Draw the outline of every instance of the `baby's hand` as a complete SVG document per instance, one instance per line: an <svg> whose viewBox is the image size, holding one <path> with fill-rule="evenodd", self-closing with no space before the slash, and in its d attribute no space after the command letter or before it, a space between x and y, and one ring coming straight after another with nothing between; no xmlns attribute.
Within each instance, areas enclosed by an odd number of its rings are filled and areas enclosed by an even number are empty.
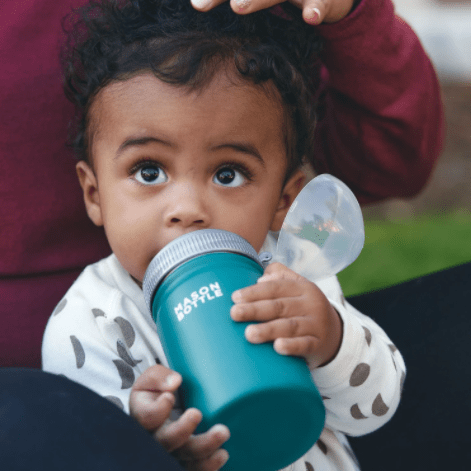
<svg viewBox="0 0 471 471"><path fill-rule="evenodd" d="M309 24L316 25L323 22L330 23L336 22L344 18L353 8L354 4L360 0L290 0L291 3L301 9L304 20ZM230 0L231 6L234 12L241 14L252 13L252 12L271 7L278 4L283 3L284 0ZM193 6L198 10L205 11L209 10L227 0L191 0Z"/></svg>
<svg viewBox="0 0 471 471"><path fill-rule="evenodd" d="M257 321L261 323L248 325L244 333L248 341L255 344L274 341L274 348L279 354L304 357L311 368L324 365L331 361L337 353L340 346L342 334L342 323L338 314L318 287L313 283L279 263L273 263L267 267L264 274L255 285L234 292L232 298L235 304L231 309L231 316L234 321Z"/></svg>
<svg viewBox="0 0 471 471"><path fill-rule="evenodd" d="M216 471L224 465L228 458L228 454L226 450L219 448L229 439L229 429L223 425L216 425L205 433L194 435L194 431L203 418L200 411L194 408L187 409L177 421L171 421L169 417L175 402L175 393L183 380L179 374L161 365L156 365L147 369L136 381L132 389L130 400L130 414L147 430L152 433L157 441L169 452L178 459L186 469L198 471Z"/></svg>

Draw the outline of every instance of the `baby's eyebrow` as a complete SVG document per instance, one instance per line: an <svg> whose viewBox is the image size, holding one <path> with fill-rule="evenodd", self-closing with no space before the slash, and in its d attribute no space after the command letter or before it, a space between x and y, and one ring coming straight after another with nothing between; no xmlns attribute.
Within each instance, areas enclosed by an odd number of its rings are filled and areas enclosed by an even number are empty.
<svg viewBox="0 0 471 471"><path fill-rule="evenodd" d="M215 151L223 149L230 149L256 158L260 162L263 167L265 167L265 163L257 148L252 144L244 142L227 142L211 147L210 151ZM130 147L137 147L145 145L152 142L162 144L169 147L173 147L171 143L159 138L151 136L145 136L141 137L131 137L125 140L119 147L114 158L115 159L119 158L125 150Z"/></svg>
<svg viewBox="0 0 471 471"><path fill-rule="evenodd" d="M259 161L263 167L265 167L265 163L261 155L256 147L249 143L241 142L228 142L212 147L211 150L229 149L255 157Z"/></svg>
<svg viewBox="0 0 471 471"><path fill-rule="evenodd" d="M114 158L115 159L119 158L124 151L126 149L130 147L136 147L145 145L151 142L159 143L170 147L172 144L162 139L150 136L145 136L143 137L135 137L137 138L132 137L125 140L119 147Z"/></svg>

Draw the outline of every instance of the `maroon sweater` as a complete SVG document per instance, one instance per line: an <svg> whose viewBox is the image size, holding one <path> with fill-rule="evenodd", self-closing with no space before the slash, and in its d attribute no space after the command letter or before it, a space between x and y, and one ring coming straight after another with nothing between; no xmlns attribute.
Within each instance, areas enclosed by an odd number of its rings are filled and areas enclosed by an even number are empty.
<svg viewBox="0 0 471 471"><path fill-rule="evenodd" d="M46 322L55 305L84 267L108 254L109 248L102 230L93 226L86 216L72 156L65 146L68 122L73 109L63 96L58 61L58 46L61 36L61 19L72 7L82 5L86 0L28 0L0 3L0 176L0 307L0 366L40 366L40 343ZM318 27L328 43L324 53L327 83L322 96L322 120L318 126L316 156L321 162L322 170L338 176L352 188L363 204L391 196L410 196L418 192L426 182L441 148L442 122L440 94L435 73L416 36L405 23L394 17L391 0L362 0L353 13L339 23Z"/></svg>

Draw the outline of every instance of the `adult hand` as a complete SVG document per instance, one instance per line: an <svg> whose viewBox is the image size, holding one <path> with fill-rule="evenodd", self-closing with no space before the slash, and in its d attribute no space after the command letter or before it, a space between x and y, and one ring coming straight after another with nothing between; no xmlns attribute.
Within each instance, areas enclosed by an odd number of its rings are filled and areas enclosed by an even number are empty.
<svg viewBox="0 0 471 471"><path fill-rule="evenodd" d="M359 0L288 0L294 5L301 9L304 20L309 24L316 25L323 22L328 23L334 23L344 18L352 10L354 5ZM285 0L229 0L233 11L239 14L245 14L272 7L283 2ZM190 0L195 9L202 11L207 11L228 0Z"/></svg>
<svg viewBox="0 0 471 471"><path fill-rule="evenodd" d="M199 409L189 408L175 422L169 419L175 400L174 394L180 385L182 379L179 374L161 365L156 365L147 369L136 381L132 389L130 400L130 414L147 430L153 434L154 438L188 470L203 471L216 471L224 465L229 457L227 451L221 448L222 444L228 440L230 434L227 427L219 424L214 426L207 432L195 435L194 431L203 418Z"/></svg>

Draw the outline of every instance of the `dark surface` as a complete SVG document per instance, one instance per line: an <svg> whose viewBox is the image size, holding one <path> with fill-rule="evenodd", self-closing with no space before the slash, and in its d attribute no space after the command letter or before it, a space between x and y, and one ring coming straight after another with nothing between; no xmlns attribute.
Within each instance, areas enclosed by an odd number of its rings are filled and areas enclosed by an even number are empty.
<svg viewBox="0 0 471 471"><path fill-rule="evenodd" d="M152 436L133 419L110 402L78 384L58 376L31 369L1 368L0 373L0 469L7 471L127 471L131 470L146 471L183 471L179 464L155 442Z"/></svg>
<svg viewBox="0 0 471 471"><path fill-rule="evenodd" d="M471 291L471 262L379 291L350 298L349 302L362 312L375 320L385 331L401 352L405 360L407 372L401 403L393 419L381 429L369 435L349 439L364 471L430 470L470 470L471 452L471 314L469 306L469 295Z"/></svg>

